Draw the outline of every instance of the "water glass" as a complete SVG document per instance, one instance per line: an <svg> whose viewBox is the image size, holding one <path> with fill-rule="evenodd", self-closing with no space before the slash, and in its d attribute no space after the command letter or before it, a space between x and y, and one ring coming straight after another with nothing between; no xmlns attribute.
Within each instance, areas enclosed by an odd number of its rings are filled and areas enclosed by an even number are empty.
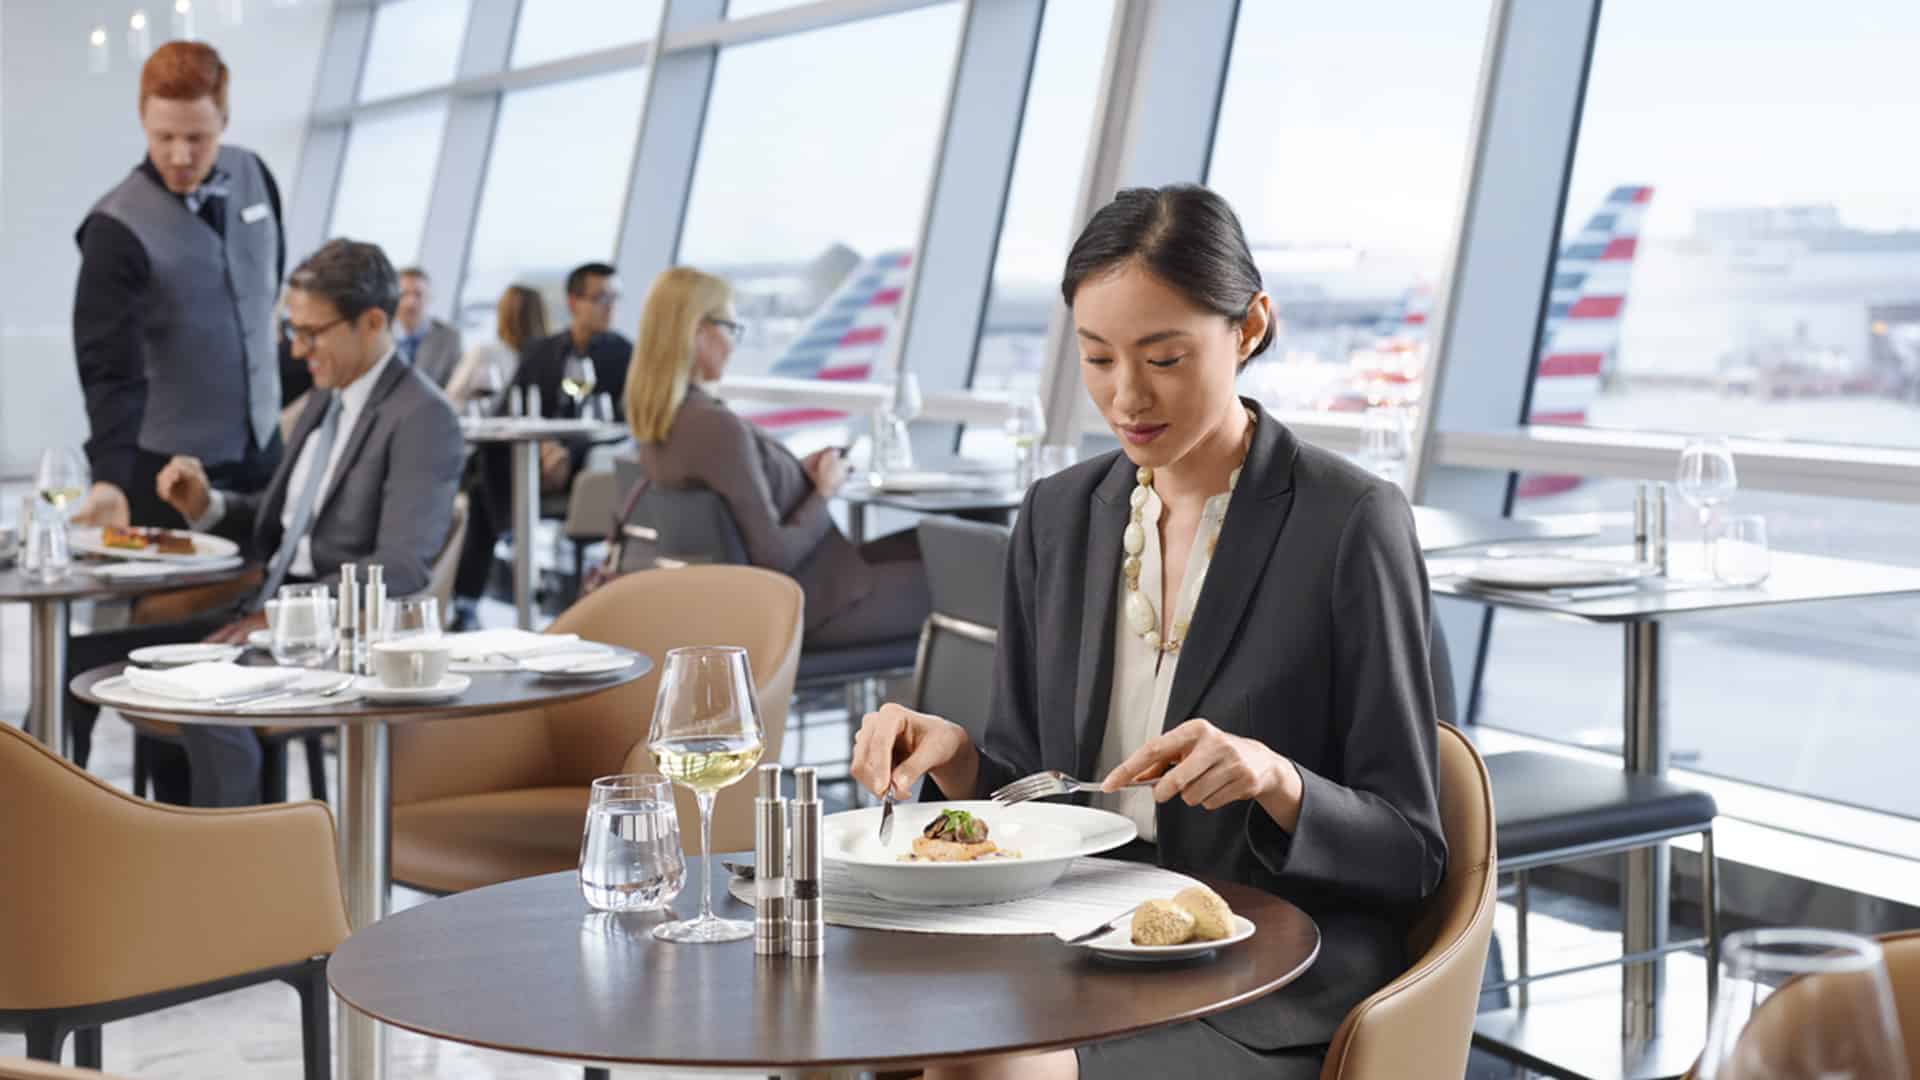
<svg viewBox="0 0 1920 1080"><path fill-rule="evenodd" d="M70 572L72 563L68 529L64 515L50 503L43 503L34 496L23 497L22 516L24 533L19 558L21 569L32 579L44 584L54 584L64 579Z"/></svg>
<svg viewBox="0 0 1920 1080"><path fill-rule="evenodd" d="M1411 437L1403 409L1389 405L1371 407L1363 416L1362 441L1359 462L1364 468L1396 484L1404 484L1410 451Z"/></svg>
<svg viewBox="0 0 1920 1080"><path fill-rule="evenodd" d="M914 468L913 450L907 420L894 414L883 412L875 415L873 423L873 449L869 465L870 483L877 488L888 474L910 471Z"/></svg>
<svg viewBox="0 0 1920 1080"><path fill-rule="evenodd" d="M1711 543L1713 577L1720 583L1735 586L1752 586L1764 581L1770 575L1770 552L1764 516L1756 515L1733 515L1726 520Z"/></svg>
<svg viewBox="0 0 1920 1080"><path fill-rule="evenodd" d="M271 619L271 652L277 664L290 667L319 668L328 663L334 655L337 643L333 606L328 587L323 584L285 585L279 590L277 612Z"/></svg>
<svg viewBox="0 0 1920 1080"><path fill-rule="evenodd" d="M588 905L600 911L619 912L664 909L678 896L685 884L685 868L671 783L665 777L653 774L628 774L603 777L593 782L583 834L579 866L582 891Z"/></svg>
<svg viewBox="0 0 1920 1080"><path fill-rule="evenodd" d="M1077 463L1077 447L1070 444L1065 445L1043 445L1038 449L1037 478L1044 478L1066 469Z"/></svg>
<svg viewBox="0 0 1920 1080"><path fill-rule="evenodd" d="M443 627L438 599L433 596L418 596L389 600L386 604L382 617L381 634L383 640L394 640L416 637L432 637L441 635Z"/></svg>
<svg viewBox="0 0 1920 1080"><path fill-rule="evenodd" d="M1803 928L1771 928L1736 932L1725 939L1718 990L1698 1071L1701 1080L1873 1080L1908 1077L1907 1059L1881 948L1871 939L1834 931Z"/></svg>

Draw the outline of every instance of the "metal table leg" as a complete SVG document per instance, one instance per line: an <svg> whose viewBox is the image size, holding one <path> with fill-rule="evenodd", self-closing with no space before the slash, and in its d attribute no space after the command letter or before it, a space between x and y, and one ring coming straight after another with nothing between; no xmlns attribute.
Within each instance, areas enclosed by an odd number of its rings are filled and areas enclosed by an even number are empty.
<svg viewBox="0 0 1920 1080"><path fill-rule="evenodd" d="M340 865L350 928L356 931L387 915L390 889L390 737L387 723L342 724L340 732L338 819ZM355 1080L382 1080L386 1075L386 1033L383 1024L341 1002L338 1007L338 1075Z"/></svg>
<svg viewBox="0 0 1920 1080"><path fill-rule="evenodd" d="M848 500L846 504L848 527L848 539L853 545L858 546L864 543L865 531L866 503L860 500Z"/></svg>
<svg viewBox="0 0 1920 1080"><path fill-rule="evenodd" d="M1627 771L1647 775L1664 775L1668 766L1667 734L1664 727L1665 700L1660 628L1657 621L1631 622L1625 628L1625 654L1624 766ZM1668 940L1670 865L1667 845L1662 843L1628 853L1621 888L1624 953L1631 954L1664 946ZM1657 1033L1664 965L1657 961L1623 965L1622 1035L1629 1040L1652 1039Z"/></svg>
<svg viewBox="0 0 1920 1080"><path fill-rule="evenodd" d="M63 599L37 599L30 604L30 706L27 717L27 730L57 755L65 754L64 677L69 630L69 603Z"/></svg>
<svg viewBox="0 0 1920 1080"><path fill-rule="evenodd" d="M538 526L539 490L539 443L532 441L516 441L511 444L512 492L512 508L514 536L513 584L517 626L523 629L533 629L535 538Z"/></svg>

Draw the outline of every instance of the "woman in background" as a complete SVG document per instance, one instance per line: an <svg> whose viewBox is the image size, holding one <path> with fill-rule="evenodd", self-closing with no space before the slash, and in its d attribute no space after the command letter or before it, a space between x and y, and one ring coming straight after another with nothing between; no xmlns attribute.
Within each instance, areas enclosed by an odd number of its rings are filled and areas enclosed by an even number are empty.
<svg viewBox="0 0 1920 1080"><path fill-rule="evenodd" d="M494 403L489 399L511 383L517 369L521 351L531 342L549 334L545 302L536 290L524 285L509 285L496 305L496 340L478 343L468 350L449 379L446 392L457 412L465 413L469 401L482 398L491 414Z"/></svg>
<svg viewBox="0 0 1920 1080"><path fill-rule="evenodd" d="M685 266L663 271L649 289L626 385L626 415L639 447L640 460L651 482L667 489L707 488L725 500L753 564L786 573L801 583L805 596L805 646L830 648L898 639L916 634L931 608L916 536L910 529L857 547L836 529L826 502L846 481L848 469L837 448L826 448L803 459L700 387L720 380L741 330L726 281Z"/></svg>

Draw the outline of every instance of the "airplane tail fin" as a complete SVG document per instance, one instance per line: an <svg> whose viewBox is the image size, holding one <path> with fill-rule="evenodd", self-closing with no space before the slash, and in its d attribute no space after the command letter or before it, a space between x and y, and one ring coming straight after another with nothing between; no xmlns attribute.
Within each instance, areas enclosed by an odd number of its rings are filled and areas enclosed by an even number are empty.
<svg viewBox="0 0 1920 1080"><path fill-rule="evenodd" d="M766 374L787 378L856 381L867 380L880 357L896 322L899 303L907 283L913 255L910 251L891 251L872 256L855 268L821 306L780 357L775 360ZM844 419L844 412L801 406L747 414L751 420L772 431Z"/></svg>

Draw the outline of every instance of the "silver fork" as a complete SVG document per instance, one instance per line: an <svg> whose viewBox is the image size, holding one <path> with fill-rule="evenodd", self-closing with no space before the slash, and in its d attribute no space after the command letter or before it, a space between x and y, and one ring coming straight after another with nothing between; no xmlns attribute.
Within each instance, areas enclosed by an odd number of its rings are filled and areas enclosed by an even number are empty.
<svg viewBox="0 0 1920 1080"><path fill-rule="evenodd" d="M992 801L1007 806L1039 798L1083 792L1096 792L1101 790L1101 783L1078 780L1059 770L1044 770L1013 781L990 794ZM1157 778L1132 782L1122 788L1147 787L1158 782Z"/></svg>

